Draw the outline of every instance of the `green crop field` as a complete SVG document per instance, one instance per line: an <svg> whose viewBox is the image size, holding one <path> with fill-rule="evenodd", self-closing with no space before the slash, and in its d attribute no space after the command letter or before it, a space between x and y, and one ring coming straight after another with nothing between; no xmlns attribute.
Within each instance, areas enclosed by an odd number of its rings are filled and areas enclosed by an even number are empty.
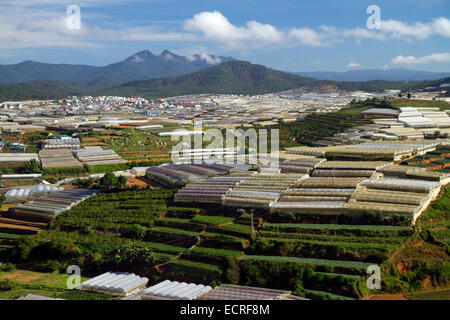
<svg viewBox="0 0 450 320"><path fill-rule="evenodd" d="M304 258L291 257L269 256L247 255L243 258L246 260L266 260L270 261L293 262L303 264L308 264L320 266L335 267L343 268L362 269L366 270L370 265L376 265L376 263L368 263L356 261L351 261L329 260L324 259Z"/></svg>
<svg viewBox="0 0 450 320"><path fill-rule="evenodd" d="M220 225L224 224L231 223L235 220L234 218L219 216L198 216L194 218L193 221L203 223L209 224Z"/></svg>

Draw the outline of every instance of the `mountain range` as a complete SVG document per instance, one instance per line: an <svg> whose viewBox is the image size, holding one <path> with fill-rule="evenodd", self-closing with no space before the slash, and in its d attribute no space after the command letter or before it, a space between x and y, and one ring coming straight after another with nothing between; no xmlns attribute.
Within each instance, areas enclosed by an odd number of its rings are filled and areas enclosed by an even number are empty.
<svg viewBox="0 0 450 320"><path fill-rule="evenodd" d="M354 91L359 90L371 92L380 92L387 89L399 89L404 91L424 89L430 87L434 88L450 83L450 78L415 82L378 80L364 81L345 81L321 80L280 71L244 61L239 61L229 57L217 57L210 55L197 55L186 57L176 55L166 50L159 55L155 55L146 50L133 55L121 62L103 67L97 67L78 65L57 65L28 62L16 65L0 66L1 81L8 84L0 84L0 101L33 99L40 97L48 99L74 95L102 95L141 96L152 98L204 93L217 94L244 94L252 95L278 92L301 87L314 89L331 88Z"/></svg>
<svg viewBox="0 0 450 320"><path fill-rule="evenodd" d="M388 89L408 90L413 89L423 89L427 87L436 87L444 83L450 82L450 78L431 81L420 81L412 83L401 81L387 81L383 80L365 81L341 81L319 80L307 77L298 76L293 74L271 69L261 65L253 64L249 62L233 60L190 74L182 76L131 82L103 91L110 95L131 95L151 97L162 97L204 93L219 94L245 94L252 95L278 92L302 87L319 89L325 87L332 87L344 90L356 91L360 90L372 92L378 92Z"/></svg>
<svg viewBox="0 0 450 320"><path fill-rule="evenodd" d="M218 57L207 54L198 54L190 56L179 56L167 50L163 51L160 55L156 55L147 50L144 50L129 57L123 61L105 66L99 67L86 65L52 64L29 61L11 65L0 65L0 84L15 84L38 80L44 80L61 81L72 85L84 87L105 88L117 86L124 83L133 81L153 79L164 77L178 76L187 74L210 67L223 62L234 60L232 57Z"/></svg>
<svg viewBox="0 0 450 320"><path fill-rule="evenodd" d="M404 69L392 69L386 70L368 69L366 70L354 70L343 72L326 71L306 72L294 72L292 73L300 76L309 77L320 80L347 81L370 81L375 80L398 81L414 81L437 80L443 78L450 77L450 72L442 73Z"/></svg>

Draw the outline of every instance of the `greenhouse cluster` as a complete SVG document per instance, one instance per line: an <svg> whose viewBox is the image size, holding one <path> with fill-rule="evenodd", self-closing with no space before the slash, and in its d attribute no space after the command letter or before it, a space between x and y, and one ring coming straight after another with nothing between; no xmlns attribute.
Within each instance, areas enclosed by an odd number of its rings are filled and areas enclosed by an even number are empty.
<svg viewBox="0 0 450 320"><path fill-rule="evenodd" d="M212 177L195 183L189 184L178 192L175 196L175 202L200 203L211 203L222 204L222 197L229 192L237 185L243 181L248 179L250 176L222 176L220 177Z"/></svg>
<svg viewBox="0 0 450 320"><path fill-rule="evenodd" d="M255 174L248 179L243 181L223 197L223 205L227 206L244 207L269 208L272 203L274 202L291 186L302 179L309 176L304 174L281 174L269 175Z"/></svg>
<svg viewBox="0 0 450 320"><path fill-rule="evenodd" d="M35 197L53 193L58 192L63 190L65 189L61 187L45 186L36 186L38 187L31 188L11 189L9 190L4 194L8 201L11 202L15 200L25 199L29 197Z"/></svg>
<svg viewBox="0 0 450 320"><path fill-rule="evenodd" d="M53 219L61 213L70 209L79 203L97 194L97 190L77 189L66 189L50 194L32 198L34 199L23 204L19 204L15 207L10 209L12 215L27 216L34 219L48 221Z"/></svg>
<svg viewBox="0 0 450 320"><path fill-rule="evenodd" d="M148 178L156 180L161 183L171 186L184 186L189 183L198 181L210 177L228 174L235 168L230 165L200 163L202 164L165 164L155 167L151 167L147 169L146 174Z"/></svg>
<svg viewBox="0 0 450 320"><path fill-rule="evenodd" d="M141 277L133 273L131 274L127 273L115 272L108 272L91 279L81 283L81 290L98 292L107 294L112 295L123 296L127 296L132 294L145 288L149 280L149 279L145 277Z"/></svg>
<svg viewBox="0 0 450 320"><path fill-rule="evenodd" d="M77 158L85 164L90 166L94 165L117 164L123 164L127 161L123 159L113 150L105 150L100 147L86 147L80 150L74 151L77 156Z"/></svg>
<svg viewBox="0 0 450 320"><path fill-rule="evenodd" d="M187 300L194 300L213 289L209 286L195 284L175 281L166 280L162 282L150 287L143 291L142 298L144 300L159 300L164 299Z"/></svg>

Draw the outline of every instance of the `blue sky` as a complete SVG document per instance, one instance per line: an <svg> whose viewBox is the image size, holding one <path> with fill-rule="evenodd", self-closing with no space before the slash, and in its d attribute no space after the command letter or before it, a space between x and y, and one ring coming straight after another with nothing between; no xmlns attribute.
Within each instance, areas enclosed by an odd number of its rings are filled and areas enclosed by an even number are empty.
<svg viewBox="0 0 450 320"><path fill-rule="evenodd" d="M444 72L450 71L450 0L414 0L378 1L348 0L334 1L324 0L304 1L282 0L207 0L0 0L0 63L7 64L30 60L54 63L104 65L122 60L136 52L147 49L157 54L166 49L178 54L206 53L230 56L282 70L296 71L374 69L405 68ZM78 5L81 9L81 28L68 29L66 9L69 5ZM366 22L370 15L365 12L369 5L378 5L381 15L381 29L368 30Z"/></svg>

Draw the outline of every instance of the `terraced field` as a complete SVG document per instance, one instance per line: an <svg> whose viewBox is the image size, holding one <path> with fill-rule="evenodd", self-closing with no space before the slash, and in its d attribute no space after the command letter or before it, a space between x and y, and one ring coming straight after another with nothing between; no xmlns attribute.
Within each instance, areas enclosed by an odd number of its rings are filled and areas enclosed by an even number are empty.
<svg viewBox="0 0 450 320"><path fill-rule="evenodd" d="M254 233L252 238L251 217L248 213L238 216L222 216L218 209L176 207L173 202L173 196L176 190L133 190L120 192L104 193L86 201L58 217L48 230L25 238L33 239L25 243L32 245L29 252L30 258L35 252L48 254L47 261L54 261L54 250L67 250L59 262L64 263L83 257L85 270L116 269L126 268L127 272L141 272L156 281L166 279L207 284L216 283L231 283L261 287L290 289L298 295L316 299L360 299L369 294L365 284L367 267L374 265L382 266L394 256L412 239L417 239L417 231L407 226L338 224L332 219L325 223L313 223L309 220L297 220L303 223L283 223L275 216L270 218L271 223L264 223L268 218L267 213L257 212L253 221ZM443 210L447 210L446 195L433 205L422 225L430 235L444 244L448 236L448 223ZM10 241L22 241L22 237L0 232L0 238L4 237L0 246L11 246ZM147 261L140 260L148 255ZM18 263L28 263L26 259ZM44 247L52 250L42 251Z"/></svg>

